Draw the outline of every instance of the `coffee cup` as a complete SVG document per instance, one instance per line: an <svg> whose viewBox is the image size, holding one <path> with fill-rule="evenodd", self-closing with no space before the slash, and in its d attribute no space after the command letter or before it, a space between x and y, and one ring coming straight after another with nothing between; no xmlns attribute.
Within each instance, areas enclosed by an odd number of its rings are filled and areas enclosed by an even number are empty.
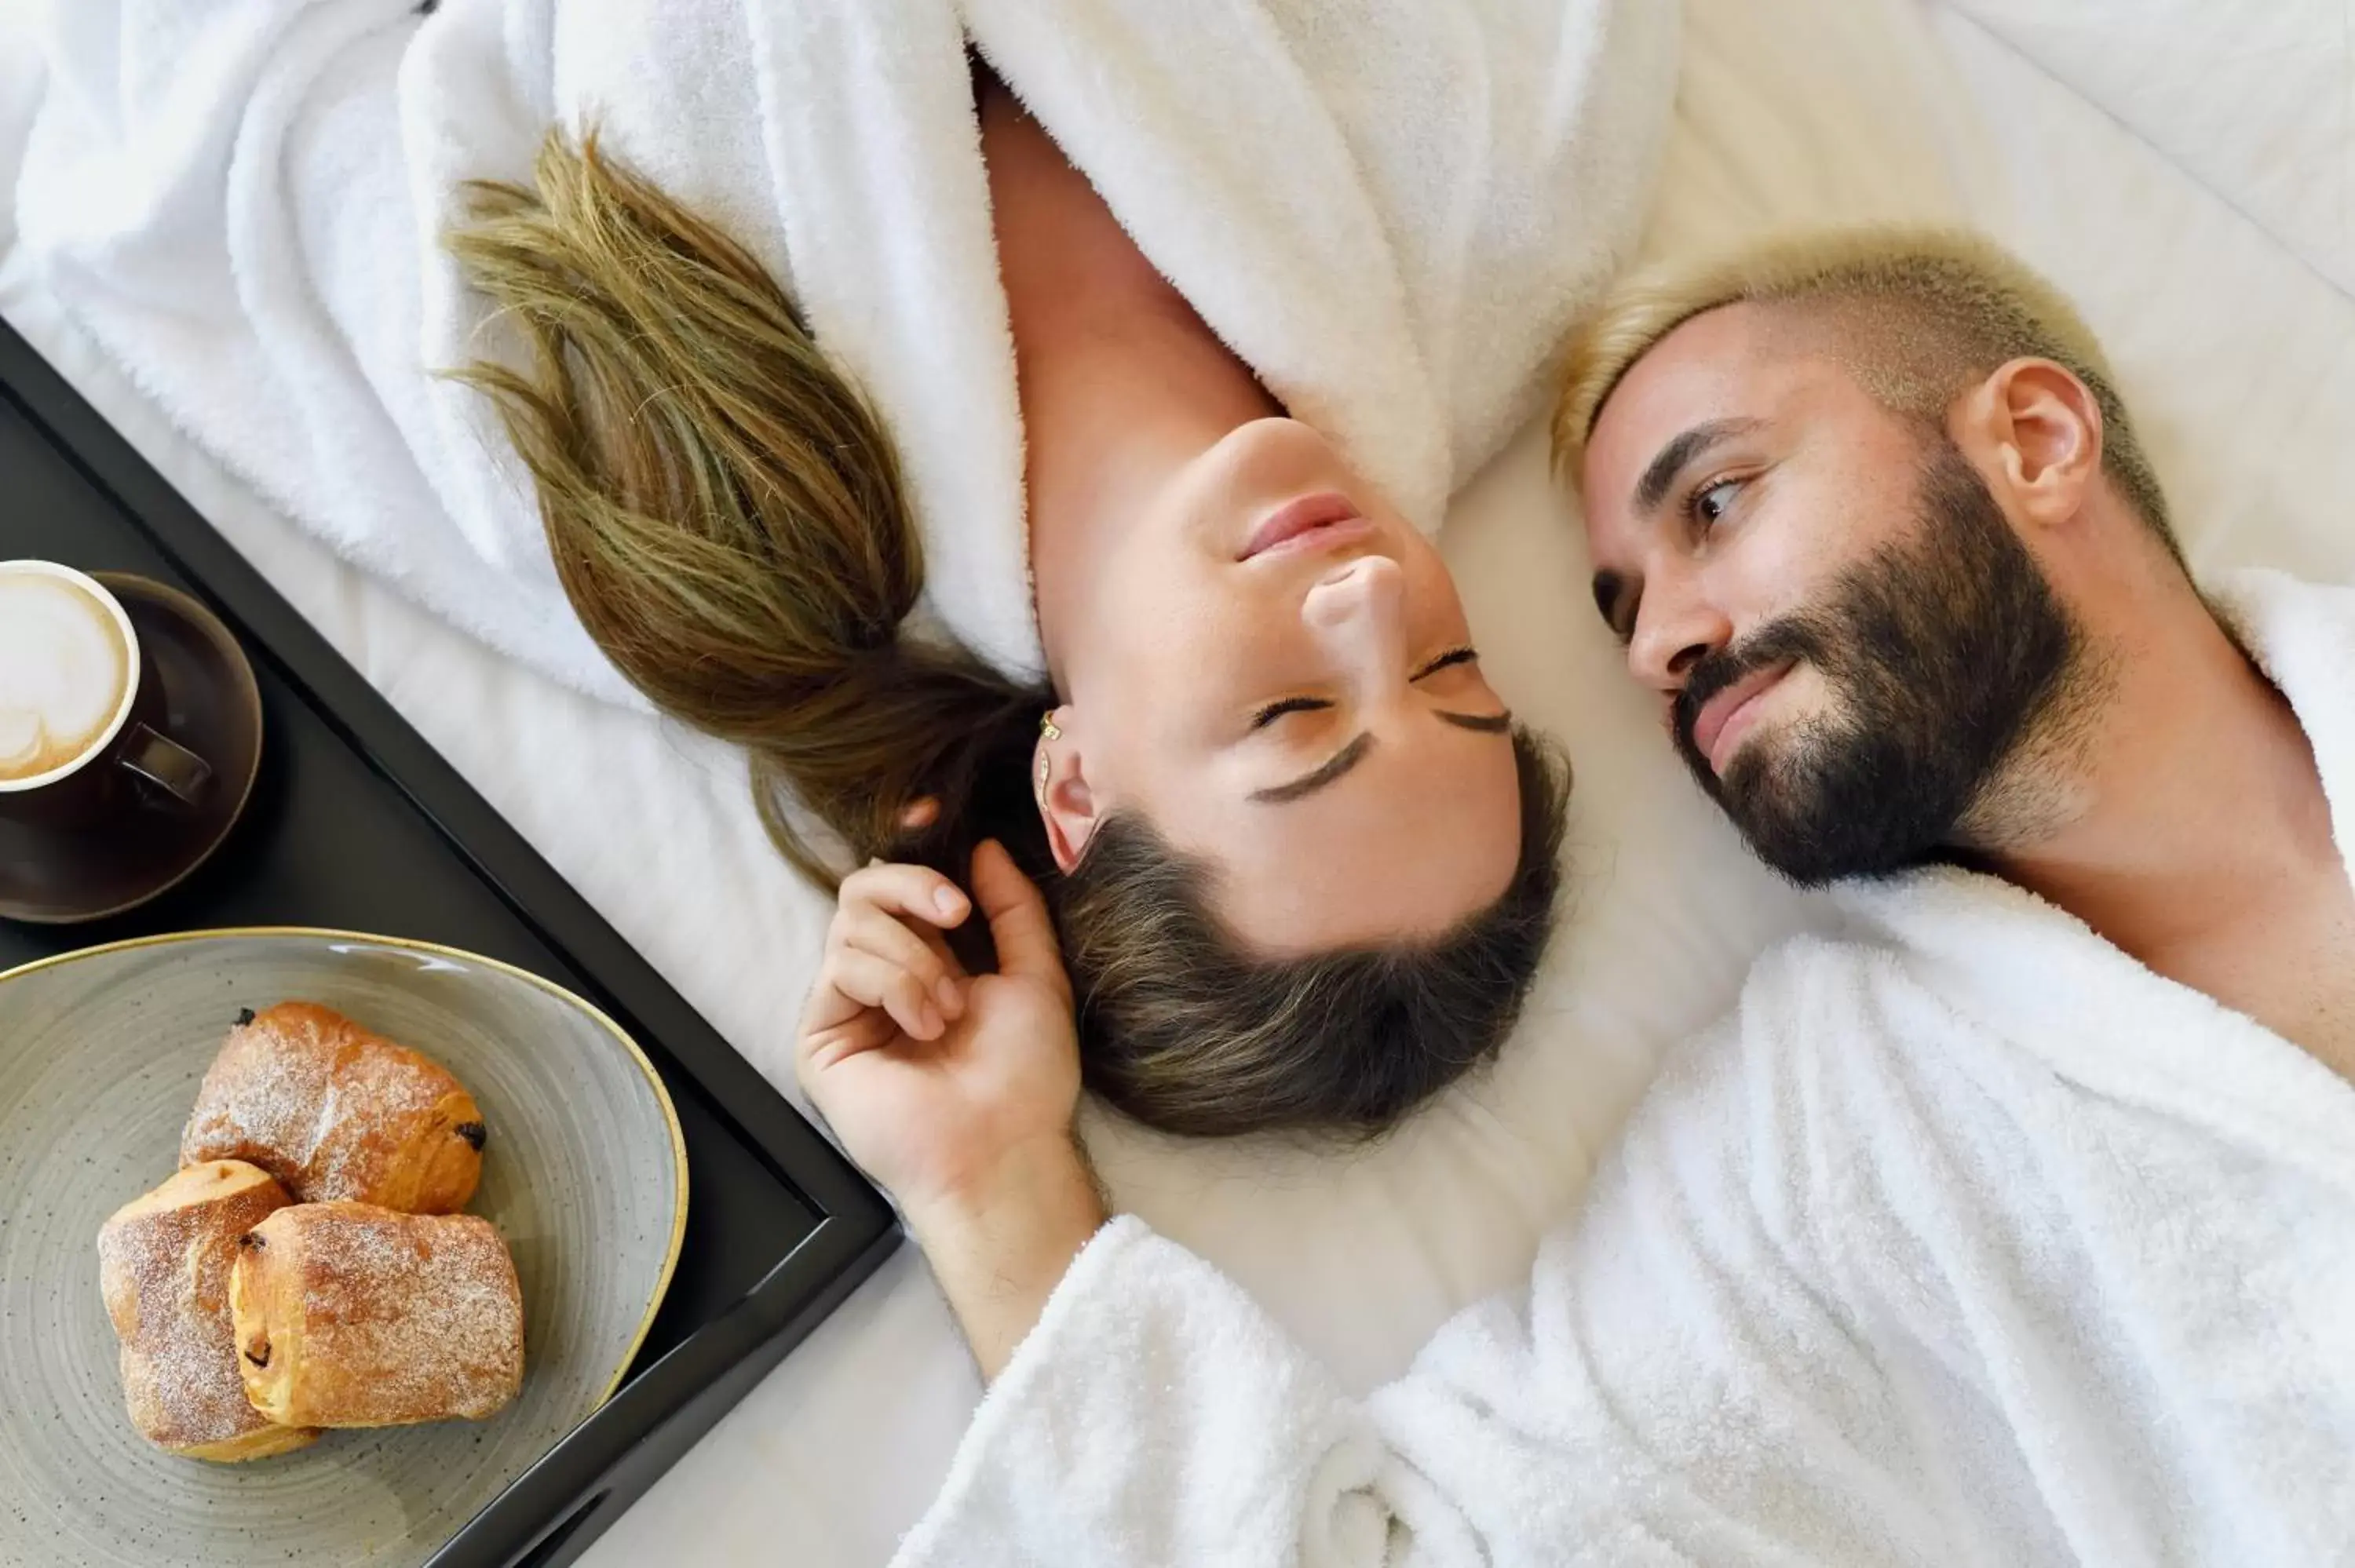
<svg viewBox="0 0 2355 1568"><path fill-rule="evenodd" d="M189 810L203 804L215 770L205 759L165 734L164 690L128 613L106 587L80 571L43 560L0 561L0 820L59 830L91 830L127 812Z"/></svg>

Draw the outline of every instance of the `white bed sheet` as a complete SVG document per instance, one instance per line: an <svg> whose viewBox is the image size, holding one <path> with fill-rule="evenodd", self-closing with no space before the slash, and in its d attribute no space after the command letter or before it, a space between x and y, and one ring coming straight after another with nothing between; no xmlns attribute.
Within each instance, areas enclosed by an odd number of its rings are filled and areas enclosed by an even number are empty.
<svg viewBox="0 0 2355 1568"><path fill-rule="evenodd" d="M2249 0L2226 7L2301 63L2290 75L2207 69L2213 51L2142 49L2125 71L2093 23L2128 6L2039 0L1690 0L1677 133L1648 248L1659 254L1778 222L1897 217L1974 218L2011 242L2075 294L2110 345L2201 569L2263 561L2323 578L2355 579L2355 530L2340 520L2336 467L2355 428L2355 303L2346 292L2355 137L2324 111L2292 114L2281 101L2355 103L2355 55L2313 62L2344 0ZM1586 602L1584 558L1532 429L1463 498L1446 540L1498 683L1522 713L1568 737L1578 763L1573 913L1521 1033L1497 1068L1378 1146L1348 1154L1268 1140L1192 1147L1094 1118L1090 1139L1118 1200L1228 1268L1356 1387L1380 1383L1455 1308L1523 1275L1540 1234L1561 1217L1664 1047L1723 1008L1752 953L1813 911L1752 865L1680 772ZM779 865L754 822L734 758L679 728L602 706L506 663L332 557L194 451L3 262L0 307L691 1001L789 1095L791 1024L814 965L827 910ZM922 1260L904 1248L586 1555L591 1564L782 1562L810 1568L879 1563L932 1496L980 1388ZM2279 160L2294 154L2324 183L2284 182ZM2186 138L2200 124L2246 133Z"/></svg>

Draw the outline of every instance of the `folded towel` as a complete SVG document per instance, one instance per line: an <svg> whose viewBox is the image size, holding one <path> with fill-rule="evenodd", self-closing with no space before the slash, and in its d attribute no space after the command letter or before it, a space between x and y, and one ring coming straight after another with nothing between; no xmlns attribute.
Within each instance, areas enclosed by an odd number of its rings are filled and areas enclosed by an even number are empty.
<svg viewBox="0 0 2355 1568"><path fill-rule="evenodd" d="M634 701L562 600L522 471L485 398L432 373L515 347L439 245L469 178L523 180L545 131L598 122L611 151L734 234L794 294L820 344L874 398L900 447L932 577L922 615L1011 671L1040 665L1028 589L1019 416L970 81L969 44L1024 99L1162 270L1296 414L1319 425L1412 518L1435 528L1447 495L1521 421L1565 323L1632 246L1673 92L1675 7L1662 0L1491 0L1444 5L1366 0L42 0L35 19L47 71L14 199L22 259L70 317L193 437L331 546L494 646L597 694Z"/></svg>

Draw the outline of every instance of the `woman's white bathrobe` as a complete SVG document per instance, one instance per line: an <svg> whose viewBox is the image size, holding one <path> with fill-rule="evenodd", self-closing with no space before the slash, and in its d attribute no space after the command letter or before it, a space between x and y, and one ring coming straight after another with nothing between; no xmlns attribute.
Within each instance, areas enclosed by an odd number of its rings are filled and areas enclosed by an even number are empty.
<svg viewBox="0 0 2355 1568"><path fill-rule="evenodd" d="M1758 963L1733 1018L1672 1060L1593 1185L1582 1218L1547 1242L1527 1297L1474 1308L1445 1327L1404 1379L1355 1404L1222 1277L1133 1219L1114 1220L1086 1248L980 1409L942 1497L902 1549L913 1565L1789 1563L2309 1565L2355 1561L2355 1089L2285 1040L2141 967L2064 913L1997 879L1943 869L1844 894L1852 928L1839 939L1799 938ZM2355 592L2261 574L2235 582L2228 601L2314 743L2340 845L2355 845Z"/></svg>
<svg viewBox="0 0 2355 1568"><path fill-rule="evenodd" d="M197 440L331 546L493 644L583 688L627 700L557 589L529 490L485 397L431 373L516 349L440 244L470 179L523 180L548 129L601 123L608 148L743 241L793 292L818 342L875 399L900 449L930 568L926 616L1007 669L1039 668L1028 582L1019 414L968 69L969 41L1039 116L1161 270L1295 414L1316 425L1413 520L1435 528L1447 496L1522 421L1567 323L1633 248L1675 90L1675 0L32 0L46 70L14 202L19 256L68 313Z"/></svg>

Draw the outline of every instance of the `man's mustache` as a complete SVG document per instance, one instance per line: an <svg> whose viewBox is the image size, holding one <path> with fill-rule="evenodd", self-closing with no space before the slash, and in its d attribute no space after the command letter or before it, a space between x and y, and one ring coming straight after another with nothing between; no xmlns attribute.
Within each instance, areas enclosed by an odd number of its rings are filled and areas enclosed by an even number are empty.
<svg viewBox="0 0 2355 1568"><path fill-rule="evenodd" d="M1689 761L1701 760L1693 737L1700 712L1717 695L1755 673L1780 664L1803 662L1826 663L1824 641L1815 620L1802 612L1771 622L1738 643L1705 655L1689 668L1685 683L1671 704L1671 725L1675 742Z"/></svg>

